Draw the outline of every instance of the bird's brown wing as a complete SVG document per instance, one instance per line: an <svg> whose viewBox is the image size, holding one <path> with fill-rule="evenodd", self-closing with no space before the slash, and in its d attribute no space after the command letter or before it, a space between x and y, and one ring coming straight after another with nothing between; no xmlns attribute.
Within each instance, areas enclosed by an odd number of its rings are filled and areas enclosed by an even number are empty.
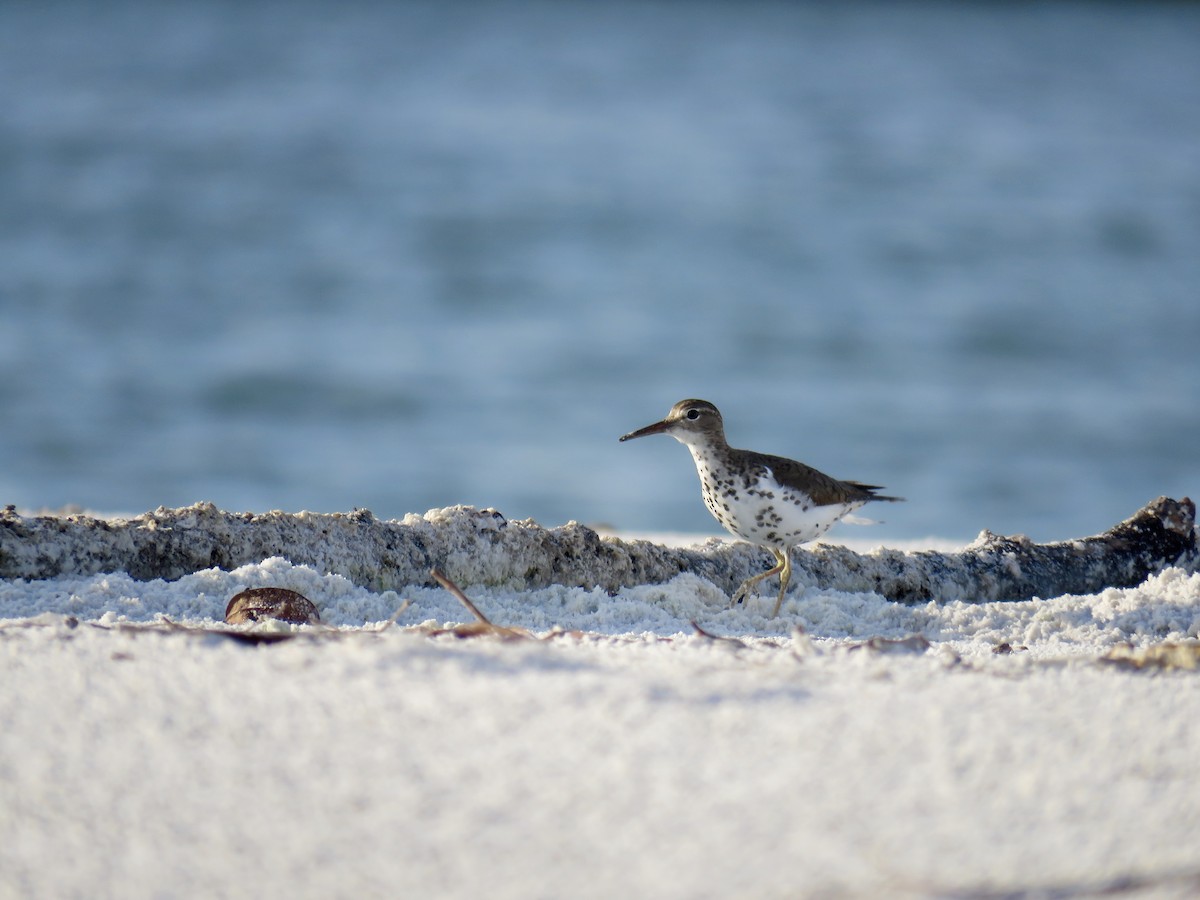
<svg viewBox="0 0 1200 900"><path fill-rule="evenodd" d="M763 456L763 464L769 467L778 481L782 484L807 495L819 506L853 502L882 501L898 501L904 498L880 495L876 493L881 487L854 481L842 481L797 461L777 456Z"/></svg>

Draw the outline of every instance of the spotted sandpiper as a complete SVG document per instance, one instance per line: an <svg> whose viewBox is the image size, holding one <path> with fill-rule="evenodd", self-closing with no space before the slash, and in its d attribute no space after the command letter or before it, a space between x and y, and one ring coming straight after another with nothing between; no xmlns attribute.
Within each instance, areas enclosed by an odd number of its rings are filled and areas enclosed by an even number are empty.
<svg viewBox="0 0 1200 900"><path fill-rule="evenodd" d="M772 616L779 614L791 574L790 547L821 537L833 524L870 501L898 501L902 498L877 494L883 488L854 481L841 481L795 460L730 447L725 437L722 417L716 406L704 400L688 399L675 404L663 420L621 436L622 441L665 432L689 447L700 477L705 505L722 526L737 537L770 550L777 562L772 568L745 581L733 595L731 606L743 602L750 589L766 578L778 574L781 586Z"/></svg>

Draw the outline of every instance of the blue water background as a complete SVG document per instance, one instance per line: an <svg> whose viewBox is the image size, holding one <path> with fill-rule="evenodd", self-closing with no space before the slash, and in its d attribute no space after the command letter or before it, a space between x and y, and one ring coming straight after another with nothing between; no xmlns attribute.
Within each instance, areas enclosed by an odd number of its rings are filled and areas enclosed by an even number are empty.
<svg viewBox="0 0 1200 900"><path fill-rule="evenodd" d="M1052 540L1099 531L1159 494L1200 493L1200 14L1197 4L754 3L206 3L7 3L0 5L0 503L131 512L206 499L232 510L369 508L384 518L460 502L497 508L510 517L713 533L686 450L666 437L619 445L617 435L657 419L681 397L709 398L724 410L732 443L802 459L839 477L875 482L909 498L867 537L971 537L982 528Z"/></svg>

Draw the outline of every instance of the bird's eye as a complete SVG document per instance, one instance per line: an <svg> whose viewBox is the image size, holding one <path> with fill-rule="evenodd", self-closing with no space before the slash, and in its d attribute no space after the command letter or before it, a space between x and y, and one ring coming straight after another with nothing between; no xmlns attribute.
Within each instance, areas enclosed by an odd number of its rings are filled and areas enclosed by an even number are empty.
<svg viewBox="0 0 1200 900"><path fill-rule="evenodd" d="M700 416L700 411L696 408L690 408L686 414L686 418L690 420L697 420Z"/></svg>

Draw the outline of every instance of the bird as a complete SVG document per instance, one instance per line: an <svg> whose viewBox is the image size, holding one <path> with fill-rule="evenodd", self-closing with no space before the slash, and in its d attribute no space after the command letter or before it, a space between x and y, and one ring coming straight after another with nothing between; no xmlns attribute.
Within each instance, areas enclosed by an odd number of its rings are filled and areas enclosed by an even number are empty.
<svg viewBox="0 0 1200 900"><path fill-rule="evenodd" d="M731 607L743 602L752 588L771 576L779 575L780 587L772 618L779 615L791 575L790 547L817 539L834 524L870 501L900 502L905 498L879 494L881 486L837 479L803 463L787 458L731 447L726 440L722 415L713 403L698 399L686 399L675 404L663 419L619 437L620 442L656 434L668 434L689 448L697 469L706 506L719 523L734 536L771 551L776 565L747 579L732 596Z"/></svg>

